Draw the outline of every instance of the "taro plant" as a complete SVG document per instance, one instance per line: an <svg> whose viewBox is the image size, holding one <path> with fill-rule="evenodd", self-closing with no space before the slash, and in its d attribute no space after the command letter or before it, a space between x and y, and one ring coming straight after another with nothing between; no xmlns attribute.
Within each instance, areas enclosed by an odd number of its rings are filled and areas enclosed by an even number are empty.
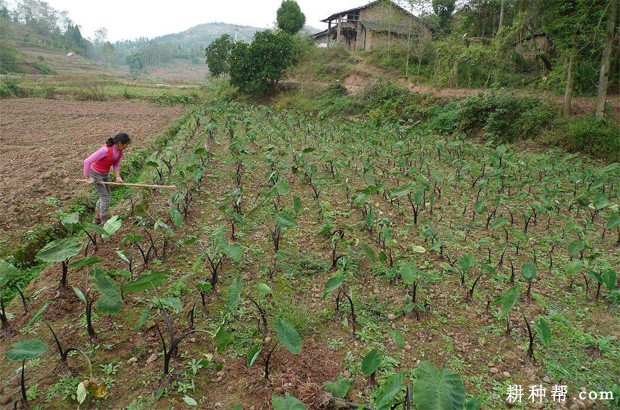
<svg viewBox="0 0 620 410"><path fill-rule="evenodd" d="M510 319L509 315L516 302L519 297L519 292L516 287L512 287L507 291L503 293L491 303L494 306L500 305L502 309L498 319L502 320L506 319L506 335L508 336L511 330L510 323Z"/></svg>
<svg viewBox="0 0 620 410"><path fill-rule="evenodd" d="M274 342L269 335L264 338L261 343L251 347L247 354L247 367L250 368L259 357L263 360L264 378L268 381L270 373L270 365L273 353L279 344L283 345L289 352L296 355L300 353L302 345L302 341L301 337L293 325L281 318L277 318L273 326L277 338Z"/></svg>
<svg viewBox="0 0 620 410"><path fill-rule="evenodd" d="M549 346L552 336L550 328L548 323L545 318L541 317L534 325L536 332L536 334L545 347ZM527 355L530 360L534 361L534 340L535 338L531 326L522 310L521 309L521 314L525 322L528 334L529 341Z"/></svg>
<svg viewBox="0 0 620 410"><path fill-rule="evenodd" d="M87 330L90 341L93 343L97 341L97 336L92 324L92 307L96 300L96 309L100 314L110 315L118 313L122 307L122 300L120 288L118 284L98 267L95 267L92 277L95 282L95 287L100 295L96 299L88 285L81 289L74 287L74 291L78 297L85 305L85 315L87 326Z"/></svg>
<svg viewBox="0 0 620 410"><path fill-rule="evenodd" d="M74 237L65 238L53 241L48 244L37 253L36 257L45 262L61 264L61 281L60 283L61 289L66 290L67 286L67 278L69 263L69 259L77 255L81 250L83 245L81 239Z"/></svg>
<svg viewBox="0 0 620 410"><path fill-rule="evenodd" d="M376 349L372 349L365 355L362 361L361 366L361 370L363 375L369 377L369 381L371 385L374 385L376 381L376 375L377 371L383 360L383 357L380 352Z"/></svg>
<svg viewBox="0 0 620 410"><path fill-rule="evenodd" d="M297 223L295 219L292 215L285 211L281 211L273 214L272 218L275 223L273 230L270 226L271 237L274 248L274 254L277 254L280 248L280 243L282 235L282 229L287 228L285 229L293 228L297 227Z"/></svg>
<svg viewBox="0 0 620 410"><path fill-rule="evenodd" d="M417 294L418 284L425 276L423 272L417 268L415 261L403 261L399 263L399 274L406 286L411 286L409 294L411 301L404 307L404 313L407 314L413 312L417 320L420 320L419 313L426 311L427 306L423 303L417 301Z"/></svg>
<svg viewBox="0 0 620 410"><path fill-rule="evenodd" d="M527 293L526 294L528 301L531 300L531 289L532 283L537 274L536 265L532 262L527 262L522 265L521 269L521 273L523 277L528 283Z"/></svg>
<svg viewBox="0 0 620 410"><path fill-rule="evenodd" d="M345 281L346 279L345 272L339 269L325 284L325 290L323 295L323 299L338 290L335 299L335 313L339 314L341 305L345 300L348 301L351 313L352 334L355 336L357 319L352 294L347 290Z"/></svg>
<svg viewBox="0 0 620 410"><path fill-rule="evenodd" d="M27 392L25 381L25 374L26 360L34 359L39 357L48 351L48 346L42 341L38 339L32 339L30 340L26 340L13 344L12 348L6 352L6 358L13 361L22 361L20 382L21 398L21 403L24 408L29 408L27 396L26 392ZM14 408L17 408L17 402L14 403Z"/></svg>
<svg viewBox="0 0 620 410"><path fill-rule="evenodd" d="M18 292L21 298L25 313L27 310L27 306L24 294L18 282L25 274L25 273L10 263L2 260L0 260L0 318L1 328L5 329L9 327L9 323L4 300L5 292L14 289Z"/></svg>
<svg viewBox="0 0 620 410"><path fill-rule="evenodd" d="M239 261L243 254L243 250L240 244L236 243L231 243L228 239L224 237L224 230L220 229L211 235L210 239L211 245L209 250L203 252L194 263L194 271L198 270L204 261L205 257L208 262L207 268L208 267L210 274L210 278L207 279L211 285L211 289L215 289L217 283L221 272L221 268L223 263L226 258L230 258L234 261Z"/></svg>

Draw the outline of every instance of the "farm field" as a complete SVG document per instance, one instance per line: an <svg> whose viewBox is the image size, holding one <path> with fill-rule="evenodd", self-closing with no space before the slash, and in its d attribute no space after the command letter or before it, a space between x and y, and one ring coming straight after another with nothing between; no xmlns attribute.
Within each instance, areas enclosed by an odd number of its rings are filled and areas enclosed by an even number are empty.
<svg viewBox="0 0 620 410"><path fill-rule="evenodd" d="M154 137L168 128L184 112L182 108L160 107L152 103L129 101L101 102L85 102L61 100L28 99L0 99L0 162L1 186L4 193L0 201L0 229L3 233L0 248L21 240L24 234L55 219L57 211L66 207L70 199L86 192L85 186L74 181L82 177L82 161L92 152L102 145L106 139L122 131L134 137L134 147L147 147Z"/></svg>
<svg viewBox="0 0 620 410"><path fill-rule="evenodd" d="M160 136L136 140L149 151L144 170L136 182L177 185L177 191L119 189L114 213L121 217L99 228L80 221L76 214L41 213L49 195L65 202L73 193L38 192L40 220L60 219L71 235L44 248L38 256L49 263L25 290L27 313L18 296L2 311L3 329L0 344L0 405L10 407L20 396L21 363L29 404L43 408L94 408L205 408L209 409L340 408L333 397L377 409L406 408L407 388L411 384L415 408L426 409L435 395L451 395L452 408L506 408L510 386L523 386L524 395L515 408L613 408L618 405L620 366L617 272L620 265L619 164L600 164L566 152L517 152L509 145L476 144L463 135L436 135L418 127L359 120L337 121L286 110L215 100L184 115L182 124L163 131L184 110L152 108L143 104L107 103L101 123L96 113L102 106L32 100L22 102L44 118L52 102L59 111L51 131L26 124L2 118L2 157L15 155L4 135L14 129L55 146L72 142L60 160L51 160L43 146L35 146L36 157L69 164L44 178L71 178L69 169L80 171L80 161L109 135L110 118L131 135ZM14 289L22 272L5 262L1 265L4 289ZM43 176L29 161L23 152L23 174L8 189ZM547 396L529 400L530 385L543 385ZM567 386L564 403L552 399L553 386ZM580 391L605 393L604 399L579 398ZM0 101L2 113L21 101ZM75 111L84 125L74 129ZM61 269L65 268L67 285L61 286ZM60 356L50 327L59 339Z"/></svg>

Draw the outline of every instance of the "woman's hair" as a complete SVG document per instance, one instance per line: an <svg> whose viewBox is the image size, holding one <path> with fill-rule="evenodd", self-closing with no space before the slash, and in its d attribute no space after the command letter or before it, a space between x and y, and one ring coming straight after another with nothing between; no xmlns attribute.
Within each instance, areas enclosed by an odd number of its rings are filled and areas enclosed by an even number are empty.
<svg viewBox="0 0 620 410"><path fill-rule="evenodd" d="M109 138L106 142L107 147L111 147L116 144L121 143L127 144L131 142L131 138L125 133L119 133L113 138Z"/></svg>

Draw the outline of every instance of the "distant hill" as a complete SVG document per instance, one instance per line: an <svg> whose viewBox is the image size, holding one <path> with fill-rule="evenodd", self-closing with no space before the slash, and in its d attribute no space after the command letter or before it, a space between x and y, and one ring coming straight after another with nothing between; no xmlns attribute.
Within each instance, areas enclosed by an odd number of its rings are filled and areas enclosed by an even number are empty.
<svg viewBox="0 0 620 410"><path fill-rule="evenodd" d="M177 42L190 45L199 44L204 48L217 38L224 34L228 34L232 37L242 41L250 42L257 31L265 30L262 28L229 24L220 22L201 24L179 33L161 36L153 39L152 42Z"/></svg>

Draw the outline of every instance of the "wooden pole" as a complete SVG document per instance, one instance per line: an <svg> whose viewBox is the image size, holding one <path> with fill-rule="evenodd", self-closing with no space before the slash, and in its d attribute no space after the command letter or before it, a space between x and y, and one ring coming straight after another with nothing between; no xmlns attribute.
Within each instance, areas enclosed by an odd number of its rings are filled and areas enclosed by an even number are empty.
<svg viewBox="0 0 620 410"><path fill-rule="evenodd" d="M100 181L96 181L93 183L105 185L122 186L123 186L150 188L173 189L177 189L176 185L159 185L147 184L129 183L107 182ZM86 180L78 180L81 182L86 183L90 183Z"/></svg>

